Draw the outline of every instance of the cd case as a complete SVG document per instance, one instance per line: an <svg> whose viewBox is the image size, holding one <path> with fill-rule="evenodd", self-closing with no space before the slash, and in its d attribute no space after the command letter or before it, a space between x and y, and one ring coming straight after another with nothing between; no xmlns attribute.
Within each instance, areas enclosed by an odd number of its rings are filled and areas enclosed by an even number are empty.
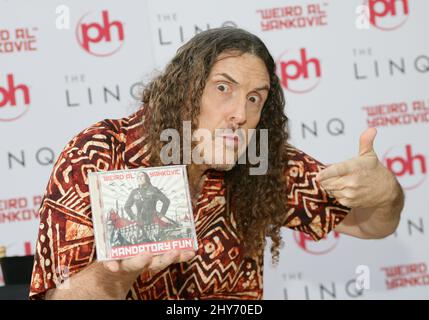
<svg viewBox="0 0 429 320"><path fill-rule="evenodd" d="M137 255L141 252L148 251L154 254L160 254L174 249L191 250L197 250L197 242L187 175L185 164L172 166L155 167L99 172L89 172L88 177L97 259L101 261L127 258Z"/></svg>

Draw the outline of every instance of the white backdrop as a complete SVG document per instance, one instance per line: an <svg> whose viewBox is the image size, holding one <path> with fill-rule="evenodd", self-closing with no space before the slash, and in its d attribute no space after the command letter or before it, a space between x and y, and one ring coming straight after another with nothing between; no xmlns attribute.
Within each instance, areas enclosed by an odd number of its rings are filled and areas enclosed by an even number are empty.
<svg viewBox="0 0 429 320"><path fill-rule="evenodd" d="M333 233L318 243L313 243L305 236L286 229L283 233L285 244L278 267L272 268L267 254L264 283L265 299L318 299L429 298L427 210L423 200L428 196L427 165L429 127L429 21L427 17L429 2L424 0L350 0L346 1L296 0L290 1L270 0L210 1L138 0L114 1L0 0L0 245L7 246L7 255L25 255L33 252L38 226L37 211L56 157L68 141L78 132L101 119L123 117L137 108L136 96L141 84L159 71L174 54L178 47L199 31L225 25L233 25L249 30L262 38L277 62L287 101L286 112L290 119L291 142L324 163L334 163L357 155L359 134L370 125L378 128L375 148L380 158L398 177L406 192L406 205L401 223L395 234L383 240L364 241ZM357 290L356 279L365 280L365 290Z"/></svg>

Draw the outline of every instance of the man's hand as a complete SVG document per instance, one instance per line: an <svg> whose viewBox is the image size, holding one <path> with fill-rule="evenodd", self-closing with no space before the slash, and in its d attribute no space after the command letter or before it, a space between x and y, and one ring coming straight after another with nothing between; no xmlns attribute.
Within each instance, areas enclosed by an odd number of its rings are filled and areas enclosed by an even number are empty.
<svg viewBox="0 0 429 320"><path fill-rule="evenodd" d="M373 143L377 132L373 127L363 132L360 137L359 150L359 156L330 166L318 173L317 179L321 185L329 194L334 196L342 205L353 208L361 207L366 208L372 208L388 205L398 193L397 181L394 175L386 168L382 164L379 160L373 148Z"/></svg>
<svg viewBox="0 0 429 320"><path fill-rule="evenodd" d="M332 165L319 172L317 179L321 185L330 195L335 197L339 203L352 209L342 222L335 227L335 231L360 238L372 239L383 238L393 233L396 229L400 220L400 214L404 204L404 197L402 189L394 175L380 163L373 148L373 143L377 132L373 127L363 132L360 139L358 156L349 160Z"/></svg>
<svg viewBox="0 0 429 320"><path fill-rule="evenodd" d="M56 288L48 290L45 299L64 299L68 300L73 299L125 299L127 294L135 281L140 274L146 271L155 272L159 271L167 267L171 264L190 260L195 255L195 251L174 250L163 254L155 256L153 254L145 252L133 257L125 259L102 262L97 261L89 265L81 271L70 277L62 284Z"/></svg>
<svg viewBox="0 0 429 320"><path fill-rule="evenodd" d="M121 260L115 260L103 262L104 266L110 271L116 273L122 273L126 274L137 275L136 276L145 271L157 272L169 266L170 264L188 261L195 256L195 252L188 250L174 250L155 256L151 253L145 252L133 257Z"/></svg>

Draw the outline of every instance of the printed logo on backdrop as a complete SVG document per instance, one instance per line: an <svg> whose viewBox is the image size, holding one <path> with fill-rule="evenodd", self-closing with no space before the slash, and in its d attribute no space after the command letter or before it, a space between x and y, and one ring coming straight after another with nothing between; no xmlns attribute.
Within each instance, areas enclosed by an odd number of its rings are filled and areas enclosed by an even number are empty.
<svg viewBox="0 0 429 320"><path fill-rule="evenodd" d="M417 125L429 123L429 99L422 99L420 100L414 100L410 102L405 101L365 106L361 108L365 114L368 127L389 127L409 125Z"/></svg>
<svg viewBox="0 0 429 320"><path fill-rule="evenodd" d="M0 199L0 224L10 224L34 220L38 220L39 216L38 211L42 201L42 196L38 195L34 196L24 196L16 198Z"/></svg>
<svg viewBox="0 0 429 320"><path fill-rule="evenodd" d="M409 17L410 11L409 4L409 0L365 0L363 5L368 7L369 21L371 25L378 29L385 31L391 31L397 29L401 27L405 24Z"/></svg>
<svg viewBox="0 0 429 320"><path fill-rule="evenodd" d="M427 264L426 262L419 262L410 264L389 266L380 268L380 270L384 273L385 277L385 285L387 290L402 289L425 286L429 286L429 276Z"/></svg>
<svg viewBox="0 0 429 320"><path fill-rule="evenodd" d="M256 12L260 19L260 29L265 32L274 30L314 28L328 26L328 19L326 10L329 3L320 1L320 2L303 5L293 5L281 7L258 9Z"/></svg>
<svg viewBox="0 0 429 320"><path fill-rule="evenodd" d="M427 156L421 152L422 151L411 144L407 144L405 145L395 146L388 149L383 155L381 161L398 179L400 183L405 190L410 190L418 188L425 182L427 174Z"/></svg>
<svg viewBox="0 0 429 320"><path fill-rule="evenodd" d="M410 216L409 215L401 218L401 221L398 227L394 233L393 236L398 238L405 239L418 237L420 239L425 236L425 232L427 223L427 216L414 216L416 215ZM416 241L421 241L416 239L412 239Z"/></svg>
<svg viewBox="0 0 429 320"><path fill-rule="evenodd" d="M129 85L113 81L109 83L100 83L100 81L95 81L97 77L92 78L86 74L71 74L64 76L65 86L65 91L64 95L66 107L75 108L90 106L102 107L106 105L115 104L122 105L125 98L130 98L130 102L133 103L140 100L143 88L143 82L136 82Z"/></svg>
<svg viewBox="0 0 429 320"><path fill-rule="evenodd" d="M375 54L375 49L371 47L366 48L356 48L352 50L352 53L354 58L353 65L351 69L354 73L354 79L361 81L378 79L376 80L385 80L388 78L399 78L402 80L404 76L415 75L421 77L421 75L429 75L429 53L415 53L412 51L404 49L405 54L402 54L396 50L392 53L393 57L389 57L383 54L384 55L379 56ZM426 79L413 79L410 81L424 82L429 81Z"/></svg>
<svg viewBox="0 0 429 320"><path fill-rule="evenodd" d="M31 101L30 92L29 86L21 81L16 79L14 74L7 74L4 76L0 75L0 121L14 121L22 117L29 109Z"/></svg>
<svg viewBox="0 0 429 320"><path fill-rule="evenodd" d="M32 27L30 28L24 28L4 29L0 28L0 54L10 54L24 52L32 52L37 51L37 38L36 34L38 31L38 27Z"/></svg>
<svg viewBox="0 0 429 320"><path fill-rule="evenodd" d="M291 272L282 274L283 286L283 299L288 300L302 299L309 300L324 300L347 299L354 299L364 297L364 292L369 286L368 274L362 273L362 269L356 268L356 270L350 270L351 272L355 271L355 276L354 278L337 276L334 280L319 279L324 281L316 282L314 276L308 273L305 277L303 272Z"/></svg>
<svg viewBox="0 0 429 320"><path fill-rule="evenodd" d="M329 118L325 123L320 120L316 120L306 119L305 122L300 122L295 126L295 121L294 123L291 119L289 127L292 136L296 136L295 127L298 127L300 128L300 138L305 139L312 138L333 137L345 135L346 127L345 122L343 119L335 117L336 118Z"/></svg>
<svg viewBox="0 0 429 320"><path fill-rule="evenodd" d="M317 255L321 255L326 254L334 250L338 244L340 239L340 235L337 231L332 231L322 239L320 241L316 242L308 235L303 232L293 232L294 239L300 248L304 251L310 254Z"/></svg>
<svg viewBox="0 0 429 320"><path fill-rule="evenodd" d="M122 22L116 18L113 18L111 12L107 10L104 10L100 12L89 12L83 15L79 20L76 27L76 37L80 47L88 53L95 56L102 57L111 56L120 50L123 45L125 36L124 31L124 26Z"/></svg>
<svg viewBox="0 0 429 320"><path fill-rule="evenodd" d="M53 164L56 158L55 153L52 148L46 147L37 147L31 150L25 149L18 149L18 147L14 150L5 150L4 158L8 159L7 160L7 170L19 170L25 168L31 168L35 165L40 166L49 166ZM3 157L3 153L0 153L0 156ZM31 147L35 147L34 145Z"/></svg>
<svg viewBox="0 0 429 320"><path fill-rule="evenodd" d="M189 21L189 19L181 20L178 13L172 12L174 13L162 13L156 14L156 23L159 27L156 29L159 46L171 46L176 47L186 42L199 33L213 28L224 27L237 27L237 24L233 21L228 20L221 22L203 22Z"/></svg>
<svg viewBox="0 0 429 320"><path fill-rule="evenodd" d="M278 75L281 81L281 84L284 89L297 94L305 94L315 89L320 83L322 76L321 63L319 58L306 48L301 48L296 50L289 49L284 51L277 60L277 69Z"/></svg>

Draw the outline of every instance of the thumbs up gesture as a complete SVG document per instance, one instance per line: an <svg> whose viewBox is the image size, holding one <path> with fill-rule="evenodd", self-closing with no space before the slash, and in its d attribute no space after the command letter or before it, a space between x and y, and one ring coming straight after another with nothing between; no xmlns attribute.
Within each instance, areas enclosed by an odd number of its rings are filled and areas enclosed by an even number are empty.
<svg viewBox="0 0 429 320"><path fill-rule="evenodd" d="M394 191L397 186L397 182L395 176L386 168L382 164L379 160L374 150L373 145L377 132L375 128L369 128L362 133L360 137L359 148L359 155L351 159L335 164L331 165L319 172L316 178L320 183L322 187L329 195L333 196L343 205L352 208L370 208L386 206L393 200Z"/></svg>

